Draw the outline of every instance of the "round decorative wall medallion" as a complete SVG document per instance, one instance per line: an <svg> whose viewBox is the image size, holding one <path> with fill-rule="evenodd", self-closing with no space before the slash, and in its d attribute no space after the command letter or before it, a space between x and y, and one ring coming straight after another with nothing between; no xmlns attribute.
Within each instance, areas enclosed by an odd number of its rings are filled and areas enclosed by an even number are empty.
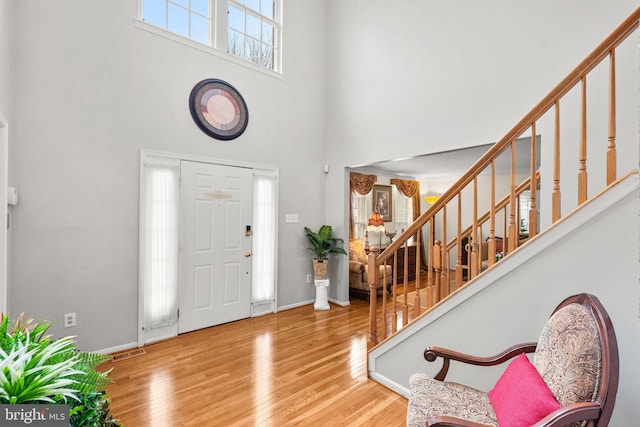
<svg viewBox="0 0 640 427"><path fill-rule="evenodd" d="M231 85L224 81L216 79L205 79L196 84L190 93L189 104L192 117L198 127L206 134L214 138L222 140L230 140L239 137L246 129L248 122L248 111L245 101L238 91Z"/></svg>

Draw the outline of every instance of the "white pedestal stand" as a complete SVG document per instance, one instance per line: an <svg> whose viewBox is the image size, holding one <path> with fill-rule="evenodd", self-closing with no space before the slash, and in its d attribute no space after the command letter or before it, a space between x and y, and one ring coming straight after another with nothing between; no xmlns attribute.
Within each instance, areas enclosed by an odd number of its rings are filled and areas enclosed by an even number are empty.
<svg viewBox="0 0 640 427"><path fill-rule="evenodd" d="M323 280L313 280L316 288L316 298L314 306L314 310L331 310L328 301L328 295L329 279Z"/></svg>

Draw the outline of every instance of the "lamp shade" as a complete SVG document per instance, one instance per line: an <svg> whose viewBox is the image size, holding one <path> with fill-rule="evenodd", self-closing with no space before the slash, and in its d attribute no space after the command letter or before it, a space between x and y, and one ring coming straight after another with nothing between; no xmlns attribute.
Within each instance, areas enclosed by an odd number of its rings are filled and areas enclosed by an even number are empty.
<svg viewBox="0 0 640 427"><path fill-rule="evenodd" d="M384 231L385 229L384 225L384 221L382 217L378 211L374 211L368 221L367 231Z"/></svg>
<svg viewBox="0 0 640 427"><path fill-rule="evenodd" d="M432 205L441 197L437 195L426 195L428 196L424 196L424 200L429 204Z"/></svg>

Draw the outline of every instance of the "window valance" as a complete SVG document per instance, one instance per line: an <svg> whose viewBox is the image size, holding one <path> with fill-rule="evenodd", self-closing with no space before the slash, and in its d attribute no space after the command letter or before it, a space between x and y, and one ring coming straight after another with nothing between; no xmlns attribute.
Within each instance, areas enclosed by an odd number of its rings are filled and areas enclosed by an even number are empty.
<svg viewBox="0 0 640 427"><path fill-rule="evenodd" d="M394 184L398 190L406 197L414 198L417 194L419 201L420 186L418 181L410 180L395 179L391 179L390 182L393 186Z"/></svg>
<svg viewBox="0 0 640 427"><path fill-rule="evenodd" d="M367 175L354 172L350 172L350 187L352 192L356 191L355 192L361 195L365 195L369 193L372 189L377 179L377 175Z"/></svg>

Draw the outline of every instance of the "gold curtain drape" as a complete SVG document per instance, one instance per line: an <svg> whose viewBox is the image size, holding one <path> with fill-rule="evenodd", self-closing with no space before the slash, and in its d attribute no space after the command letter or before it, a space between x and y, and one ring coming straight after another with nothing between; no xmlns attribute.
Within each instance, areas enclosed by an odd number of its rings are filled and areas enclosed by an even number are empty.
<svg viewBox="0 0 640 427"><path fill-rule="evenodd" d="M397 179L390 179L390 184L395 185L399 192L406 197L412 198L413 214L413 218L414 222L420 215L420 186L418 181Z"/></svg>
<svg viewBox="0 0 640 427"><path fill-rule="evenodd" d="M418 181L397 179L390 179L390 184L395 185L399 192L405 196L412 198L413 216L414 222L420 215L420 206L421 202L420 197L420 186ZM424 240L420 234L420 254L421 266L426 268L426 260Z"/></svg>
<svg viewBox="0 0 640 427"><path fill-rule="evenodd" d="M355 192L361 195L365 195L372 191L374 185L377 180L377 175L369 175L352 172L350 174L350 183L349 206L349 239L352 240L354 232L354 224L352 208L353 207L352 198L353 193Z"/></svg>

